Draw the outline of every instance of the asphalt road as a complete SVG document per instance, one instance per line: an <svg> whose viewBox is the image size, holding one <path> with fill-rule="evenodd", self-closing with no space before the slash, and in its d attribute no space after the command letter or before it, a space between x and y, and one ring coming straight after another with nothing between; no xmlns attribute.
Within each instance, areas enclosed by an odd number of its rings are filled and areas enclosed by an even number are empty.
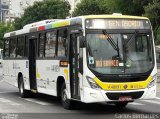
<svg viewBox="0 0 160 119"><path fill-rule="evenodd" d="M28 98L24 99L19 97L18 89L12 86L1 80L1 76L0 78L0 119L85 119L89 118L96 119L126 119L130 118L139 119L153 119L153 117L157 119L160 119L160 96L160 92L157 92L157 98L154 100L150 100L138 101L128 104L126 108L122 109L117 109L114 105L110 105L105 103L87 104L80 103L78 104L76 109L74 110L67 110L62 107L59 100L56 98L51 96L40 94L39 94L33 98ZM156 85L158 90L159 91L160 84Z"/></svg>

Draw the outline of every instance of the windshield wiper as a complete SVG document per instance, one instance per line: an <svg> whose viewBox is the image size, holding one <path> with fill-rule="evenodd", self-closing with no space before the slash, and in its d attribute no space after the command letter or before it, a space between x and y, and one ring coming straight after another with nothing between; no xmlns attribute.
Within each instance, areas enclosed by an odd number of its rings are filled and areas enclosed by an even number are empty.
<svg viewBox="0 0 160 119"><path fill-rule="evenodd" d="M112 38L107 32L108 31L104 30L102 31L105 36L107 40L111 45L117 52L118 56L117 54L118 58L120 58L119 49L118 42L118 38L117 41L117 45Z"/></svg>
<svg viewBox="0 0 160 119"><path fill-rule="evenodd" d="M134 34L132 35L126 43L126 47L127 45L130 46L133 40L134 36L136 36L138 32L138 30L135 30Z"/></svg>
<svg viewBox="0 0 160 119"><path fill-rule="evenodd" d="M127 58L129 59L127 60L131 60L129 61L133 62L131 58L128 56L127 55L127 48L131 46L129 45L131 45L133 40L135 39L133 39L135 35L136 36L138 32L138 30L135 30L134 34L132 35L126 43L124 41L123 46L124 52L123 50L124 54L124 59L123 57L124 61L124 74L126 70L126 66Z"/></svg>

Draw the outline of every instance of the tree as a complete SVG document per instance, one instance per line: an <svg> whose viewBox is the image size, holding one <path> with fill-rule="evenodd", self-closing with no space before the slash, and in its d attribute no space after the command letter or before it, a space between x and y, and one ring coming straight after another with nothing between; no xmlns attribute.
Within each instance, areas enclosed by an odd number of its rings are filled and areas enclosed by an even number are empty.
<svg viewBox="0 0 160 119"><path fill-rule="evenodd" d="M3 48L3 38L5 33L9 32L14 30L14 28L12 24L11 23L3 24L5 23L0 23L0 48Z"/></svg>
<svg viewBox="0 0 160 119"><path fill-rule="evenodd" d="M129 15L133 15L140 16L145 13L144 7L142 6L149 5L147 4L153 0L111 0L113 1L109 0L106 0L107 4L109 4L108 6L110 11L113 13L115 12L124 14Z"/></svg>
<svg viewBox="0 0 160 119"><path fill-rule="evenodd" d="M70 4L67 2L63 0L45 0L43 1L39 1L35 2L33 6L30 6L26 9L25 9L24 13L21 18L17 18L14 25L16 29L21 29L24 25L35 22L48 19L63 19L70 15L69 12L70 8Z"/></svg>
<svg viewBox="0 0 160 119"><path fill-rule="evenodd" d="M160 0L152 0L154 1L150 3L146 6L145 7L145 16L149 17L152 24L155 38L156 42L156 44L159 44L160 43L160 39L157 39L158 34L158 30L160 27L160 6L159 8L160 4Z"/></svg>
<svg viewBox="0 0 160 119"><path fill-rule="evenodd" d="M105 14L109 13L109 11L107 7L108 6L105 1L106 0L82 0L79 4L78 2L76 9L74 10L72 15L75 16L85 15L94 14Z"/></svg>

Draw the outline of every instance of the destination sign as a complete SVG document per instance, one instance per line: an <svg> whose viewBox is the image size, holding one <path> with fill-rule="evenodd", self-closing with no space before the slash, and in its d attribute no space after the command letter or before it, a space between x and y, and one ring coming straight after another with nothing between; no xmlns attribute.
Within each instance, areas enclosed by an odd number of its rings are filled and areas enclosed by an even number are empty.
<svg viewBox="0 0 160 119"><path fill-rule="evenodd" d="M148 20L131 19L130 19L90 19L86 20L86 28L91 29L150 29L150 24Z"/></svg>

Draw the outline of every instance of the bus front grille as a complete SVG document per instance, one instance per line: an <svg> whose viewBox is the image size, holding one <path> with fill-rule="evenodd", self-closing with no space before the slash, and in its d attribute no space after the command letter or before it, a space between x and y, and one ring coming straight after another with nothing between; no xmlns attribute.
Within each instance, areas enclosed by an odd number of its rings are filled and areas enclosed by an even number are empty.
<svg viewBox="0 0 160 119"><path fill-rule="evenodd" d="M119 97L124 96L131 96L133 100L134 99L138 99L141 98L142 94L143 96L144 91L139 91L137 92L131 92L127 93L129 92L125 93L106 93L107 97L111 100L119 100Z"/></svg>

